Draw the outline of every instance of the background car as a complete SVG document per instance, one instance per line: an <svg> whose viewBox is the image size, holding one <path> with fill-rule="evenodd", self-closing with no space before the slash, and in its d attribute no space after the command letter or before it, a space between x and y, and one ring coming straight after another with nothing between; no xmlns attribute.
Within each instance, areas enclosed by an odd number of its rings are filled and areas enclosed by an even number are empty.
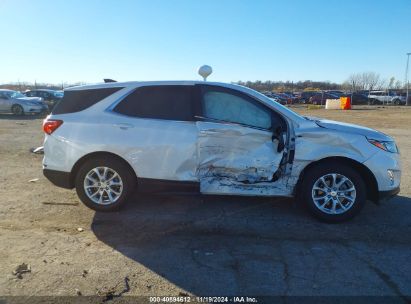
<svg viewBox="0 0 411 304"><path fill-rule="evenodd" d="M279 103L283 105L287 104L291 104L295 103L298 99L298 98L290 93L278 93L267 91L265 91L261 93Z"/></svg>
<svg viewBox="0 0 411 304"><path fill-rule="evenodd" d="M327 93L338 96L339 97L343 96L344 94L344 92L343 91L335 90L330 90L325 92L327 92Z"/></svg>
<svg viewBox="0 0 411 304"><path fill-rule="evenodd" d="M318 91L307 91L300 93L297 97L298 101L302 103L308 103L310 98L315 95L319 93Z"/></svg>
<svg viewBox="0 0 411 304"><path fill-rule="evenodd" d="M28 97L17 91L1 89L0 92L0 112L7 113L12 113L16 115L22 115L30 113L34 113L37 114L45 112L48 110L48 106L43 100L42 98L36 97Z"/></svg>
<svg viewBox="0 0 411 304"><path fill-rule="evenodd" d="M30 90L25 92L24 94L29 97L41 97L47 104L50 112L52 110L57 103L58 102L62 99L64 95L62 91L58 91L46 89L38 89L36 90Z"/></svg>
<svg viewBox="0 0 411 304"><path fill-rule="evenodd" d="M281 96L287 100L287 104L292 104L296 102L297 100L297 98L293 95L289 93L285 93L285 92L283 93L279 93L277 94Z"/></svg>
<svg viewBox="0 0 411 304"><path fill-rule="evenodd" d="M272 93L271 98L275 101L283 105L286 105L288 102L288 98L285 96L281 94L276 93Z"/></svg>
<svg viewBox="0 0 411 304"><path fill-rule="evenodd" d="M391 92L383 91L371 91L368 96L373 105L378 103L381 104L394 104L398 105L405 104L405 100L403 99L399 96Z"/></svg>
<svg viewBox="0 0 411 304"><path fill-rule="evenodd" d="M310 96L309 103L317 105L323 105L325 104L327 99L339 99L340 97L336 95L325 92L322 93L320 92L311 97Z"/></svg>
<svg viewBox="0 0 411 304"><path fill-rule="evenodd" d="M358 93L353 93L351 94L344 94L340 96L343 97L350 97L351 99L351 104L354 105L367 105L372 103L369 100L368 96Z"/></svg>
<svg viewBox="0 0 411 304"><path fill-rule="evenodd" d="M261 93L270 98L276 102L277 102L283 105L287 104L288 100L288 98L287 97L280 94L269 91L265 91Z"/></svg>
<svg viewBox="0 0 411 304"><path fill-rule="evenodd" d="M399 97L401 101L401 103L399 104L404 105L406 104L407 95L406 97L406 92L402 93L401 94L400 92Z"/></svg>

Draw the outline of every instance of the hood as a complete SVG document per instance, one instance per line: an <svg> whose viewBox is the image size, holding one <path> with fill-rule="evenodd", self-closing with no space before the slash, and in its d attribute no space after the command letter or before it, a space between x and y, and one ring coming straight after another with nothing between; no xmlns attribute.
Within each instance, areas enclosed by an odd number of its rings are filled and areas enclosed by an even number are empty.
<svg viewBox="0 0 411 304"><path fill-rule="evenodd" d="M347 123L317 118L310 117L309 120L314 120L317 125L323 128L334 130L342 132L363 135L369 139L373 139L381 141L393 141L393 139L387 135L379 131L373 129L358 125Z"/></svg>

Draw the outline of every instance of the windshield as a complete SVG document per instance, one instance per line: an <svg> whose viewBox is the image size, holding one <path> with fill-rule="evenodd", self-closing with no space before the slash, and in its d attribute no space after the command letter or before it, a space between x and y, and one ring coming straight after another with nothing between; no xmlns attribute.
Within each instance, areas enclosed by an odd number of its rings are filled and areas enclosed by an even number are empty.
<svg viewBox="0 0 411 304"><path fill-rule="evenodd" d="M63 92L54 92L54 96L57 97L62 98L64 96Z"/></svg>

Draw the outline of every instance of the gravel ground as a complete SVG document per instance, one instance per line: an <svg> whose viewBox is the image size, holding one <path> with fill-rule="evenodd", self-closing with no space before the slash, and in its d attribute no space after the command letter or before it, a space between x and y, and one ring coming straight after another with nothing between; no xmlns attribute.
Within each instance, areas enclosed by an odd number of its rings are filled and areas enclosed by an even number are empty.
<svg viewBox="0 0 411 304"><path fill-rule="evenodd" d="M363 296L394 296L401 301L411 301L411 142L410 137L411 107L377 107L346 111L309 110L302 106L294 108L299 113L366 125L380 130L394 137L399 145L403 164L402 190L399 196L380 206L368 203L362 213L352 221L337 225L330 225L317 222L292 200L284 199L182 195L178 196L158 195L134 197L123 211L107 214L100 214L86 208L78 200L75 191L56 188L42 176L41 155L30 154L29 149L42 144L41 117L16 118L9 115L0 115L0 249L0 296L47 296L101 295L109 299L113 296L142 296L159 295L170 296L199 295L204 296L227 295L262 296L309 295L334 296L342 295ZM16 267L23 263L30 264L30 272L12 274Z"/></svg>

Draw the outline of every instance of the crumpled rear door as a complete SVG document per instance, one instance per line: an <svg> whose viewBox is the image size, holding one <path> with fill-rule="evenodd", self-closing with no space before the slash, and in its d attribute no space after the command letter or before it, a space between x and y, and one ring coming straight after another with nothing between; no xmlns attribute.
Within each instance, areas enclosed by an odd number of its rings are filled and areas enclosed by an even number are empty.
<svg viewBox="0 0 411 304"><path fill-rule="evenodd" d="M278 170L283 154L282 152L277 152L278 140L273 141L271 132L235 124L229 124L200 121L196 123L198 130L198 140L197 147L199 163L197 173L200 184L200 192L210 194L266 195L281 195L284 191L283 186L272 181L274 173Z"/></svg>

